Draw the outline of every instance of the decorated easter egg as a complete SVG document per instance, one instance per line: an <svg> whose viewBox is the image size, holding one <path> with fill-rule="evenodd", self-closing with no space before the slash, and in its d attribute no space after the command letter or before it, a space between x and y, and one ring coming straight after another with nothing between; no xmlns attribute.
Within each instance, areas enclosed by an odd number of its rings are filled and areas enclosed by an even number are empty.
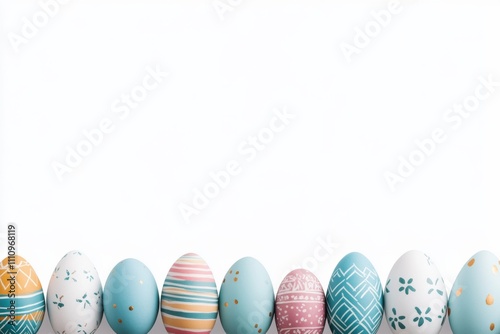
<svg viewBox="0 0 500 334"><path fill-rule="evenodd" d="M212 273L206 262L196 254L190 253L182 256L174 262L167 275L164 282L161 299L161 306L162 320L168 333L183 334L206 334L210 333L214 326L216 321L218 310L218 296L217 287Z"/></svg>
<svg viewBox="0 0 500 334"><path fill-rule="evenodd" d="M115 333L120 334L145 334L149 332L153 326L158 315L159 301L159 295L157 286L153 275L149 269L143 263L135 259L129 258L120 262L113 268L108 277L104 286L103 297L104 313L109 324Z"/></svg>
<svg viewBox="0 0 500 334"><path fill-rule="evenodd" d="M345 333L360 334L373 334L377 332L382 320L383 314L383 291L379 277L375 269L371 263L363 254L356 252L352 252L343 257L334 270L331 276L326 295L327 311L327 317L329 326L333 334L341 334Z"/></svg>
<svg viewBox="0 0 500 334"><path fill-rule="evenodd" d="M449 320L451 328L454 334L468 334L472 333L477 334L489 333L496 334L500 333L500 266L499 259L495 255L488 251L483 250L472 256L464 265L460 271L454 283L450 294L449 305Z"/></svg>
<svg viewBox="0 0 500 334"><path fill-rule="evenodd" d="M321 284L315 275L309 271L304 269L296 269L285 276L278 289L276 297L275 310L275 316L278 333L283 334L287 333L306 334L322 334L324 329L326 316L325 303L325 296Z"/></svg>
<svg viewBox="0 0 500 334"><path fill-rule="evenodd" d="M427 255L415 250L407 252L400 257L393 266L389 274L384 291L384 299L385 317L393 333L403 333L414 334L418 333L433 334L439 333L445 321L447 310L447 294L444 282L436 266Z"/></svg>
<svg viewBox="0 0 500 334"><path fill-rule="evenodd" d="M39 279L33 267L22 257L18 255L12 255L3 259L0 266L0 333L5 334L12 334L16 333L29 334L33 334L37 333L42 323L45 312L45 302L43 289Z"/></svg>
<svg viewBox="0 0 500 334"><path fill-rule="evenodd" d="M102 286L97 271L91 261L81 252L75 250L67 253L59 262L56 266L50 279L47 291L47 310L49 319L52 327L55 333L92 333L96 331L100 324L103 316L102 295Z"/></svg>
<svg viewBox="0 0 500 334"><path fill-rule="evenodd" d="M226 274L221 285L219 299L219 312L221 323L226 334L263 334L267 332L272 322L274 311L274 292L271 280L266 270L260 262L251 257L244 257L233 264Z"/></svg>

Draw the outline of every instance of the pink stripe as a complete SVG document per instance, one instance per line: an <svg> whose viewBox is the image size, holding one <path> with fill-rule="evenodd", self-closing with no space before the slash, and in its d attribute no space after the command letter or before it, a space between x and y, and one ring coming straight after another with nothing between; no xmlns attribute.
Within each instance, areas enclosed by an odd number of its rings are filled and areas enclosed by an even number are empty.
<svg viewBox="0 0 500 334"><path fill-rule="evenodd" d="M175 262L172 267L176 267L191 268L191 267L198 268L204 268L209 269L208 265L207 265L204 263L183 263Z"/></svg>
<svg viewBox="0 0 500 334"><path fill-rule="evenodd" d="M191 274L197 274L206 275L210 275L213 274L209 271L195 270L187 270L171 268L170 272L168 273L174 273Z"/></svg>
<svg viewBox="0 0 500 334"><path fill-rule="evenodd" d="M194 277L190 276L186 276L178 275L180 276L175 275L177 276L173 276L173 278L183 280L192 281L209 282L213 282L216 281L212 278Z"/></svg>
<svg viewBox="0 0 500 334"><path fill-rule="evenodd" d="M202 334L207 333L207 334L211 332L210 330L206 331L200 330L201 331L196 331L184 330L176 328L173 328L169 326L165 326L165 327L169 334Z"/></svg>

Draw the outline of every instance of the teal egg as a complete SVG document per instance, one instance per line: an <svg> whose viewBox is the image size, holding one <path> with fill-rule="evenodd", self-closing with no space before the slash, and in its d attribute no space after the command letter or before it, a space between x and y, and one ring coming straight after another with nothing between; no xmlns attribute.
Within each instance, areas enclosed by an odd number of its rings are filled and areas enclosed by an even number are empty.
<svg viewBox="0 0 500 334"><path fill-rule="evenodd" d="M135 259L128 258L120 262L113 268L106 281L103 293L103 303L105 316L110 326L116 334L145 334L149 332L155 323L158 314L159 306L159 292L153 275L149 269L141 262Z"/></svg>
<svg viewBox="0 0 500 334"><path fill-rule="evenodd" d="M266 270L260 262L251 257L244 257L233 264L227 272L221 285L219 297L219 310L220 320L225 333L230 334L263 334L267 332L272 322L274 314L274 292L271 280Z"/></svg>
<svg viewBox="0 0 500 334"><path fill-rule="evenodd" d="M383 292L380 279L375 269L371 263L363 254L356 252L352 252L343 257L334 270L331 276L326 295L327 311L327 320L330 328L333 334L341 334L345 333L358 334L372 334L376 333L381 323L383 315Z"/></svg>
<svg viewBox="0 0 500 334"><path fill-rule="evenodd" d="M453 285L448 304L449 320L451 328L454 334L484 334L488 333L493 334L500 334L500 268L499 259L495 255L488 251L483 250L472 256L464 265L458 275Z"/></svg>

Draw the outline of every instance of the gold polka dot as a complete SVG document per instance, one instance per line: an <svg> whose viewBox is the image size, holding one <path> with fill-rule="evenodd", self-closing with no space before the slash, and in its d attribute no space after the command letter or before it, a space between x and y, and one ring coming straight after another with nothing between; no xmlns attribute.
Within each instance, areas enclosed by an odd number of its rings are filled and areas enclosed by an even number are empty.
<svg viewBox="0 0 500 334"><path fill-rule="evenodd" d="M269 314L269 317L272 317L272 312L269 312L268 316Z"/></svg>
<svg viewBox="0 0 500 334"><path fill-rule="evenodd" d="M234 282L237 282L238 280L238 278L236 277L234 277Z"/></svg>
<svg viewBox="0 0 500 334"><path fill-rule="evenodd" d="M448 318L450 316L451 312L451 308L448 308L447 312L448 314Z"/></svg>
<svg viewBox="0 0 500 334"><path fill-rule="evenodd" d="M230 270L229 273L232 274L232 270Z"/></svg>
<svg viewBox="0 0 500 334"><path fill-rule="evenodd" d="M492 268L492 272L495 274L499 273L498 272L498 267L495 265L493 265Z"/></svg>
<svg viewBox="0 0 500 334"><path fill-rule="evenodd" d="M459 288L456 292L456 296L459 297L462 293L462 288Z"/></svg>
<svg viewBox="0 0 500 334"><path fill-rule="evenodd" d="M122 319L118 319L118 323L122 324L120 323L122 323Z"/></svg>
<svg viewBox="0 0 500 334"><path fill-rule="evenodd" d="M255 323L254 328L258 328L258 324L256 324Z"/></svg>
<svg viewBox="0 0 500 334"><path fill-rule="evenodd" d="M474 265L475 261L475 259L473 258L468 262L468 266L470 267Z"/></svg>
<svg viewBox="0 0 500 334"><path fill-rule="evenodd" d="M493 295L492 297L489 293L486 299L486 304L489 305L493 305L494 301Z"/></svg>
<svg viewBox="0 0 500 334"><path fill-rule="evenodd" d="M117 305L115 304L113 304L113 308L117 308Z"/></svg>
<svg viewBox="0 0 500 334"><path fill-rule="evenodd" d="M493 331L495 327L495 324L493 323L491 323L489 329L490 327L490 331Z"/></svg>
<svg viewBox="0 0 500 334"><path fill-rule="evenodd" d="M224 284L226 280L226 279L224 277L223 282Z"/></svg>
<svg viewBox="0 0 500 334"><path fill-rule="evenodd" d="M236 298L234 301L235 304L238 304L238 300Z"/></svg>
<svg viewBox="0 0 500 334"><path fill-rule="evenodd" d="M239 271L236 271L235 274L238 275L239 273Z"/></svg>
<svg viewBox="0 0 500 334"><path fill-rule="evenodd" d="M226 307L228 307L228 302L225 302L224 305Z"/></svg>
<svg viewBox="0 0 500 334"><path fill-rule="evenodd" d="M133 306L129 306L129 310L132 311L134 310L134 307Z"/></svg>
<svg viewBox="0 0 500 334"><path fill-rule="evenodd" d="M259 328L258 333L262 333L262 329L260 329Z"/></svg>

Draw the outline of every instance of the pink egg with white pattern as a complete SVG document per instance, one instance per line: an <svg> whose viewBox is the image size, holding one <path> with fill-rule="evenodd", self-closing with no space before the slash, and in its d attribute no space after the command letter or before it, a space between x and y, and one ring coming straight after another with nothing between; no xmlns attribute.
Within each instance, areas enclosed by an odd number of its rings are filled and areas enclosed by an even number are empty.
<svg viewBox="0 0 500 334"><path fill-rule="evenodd" d="M275 317L277 329L279 334L290 333L322 334L324 329L326 317L325 294L320 282L314 274L307 270L303 269L296 269L287 274L281 283L277 292L275 308Z"/></svg>

